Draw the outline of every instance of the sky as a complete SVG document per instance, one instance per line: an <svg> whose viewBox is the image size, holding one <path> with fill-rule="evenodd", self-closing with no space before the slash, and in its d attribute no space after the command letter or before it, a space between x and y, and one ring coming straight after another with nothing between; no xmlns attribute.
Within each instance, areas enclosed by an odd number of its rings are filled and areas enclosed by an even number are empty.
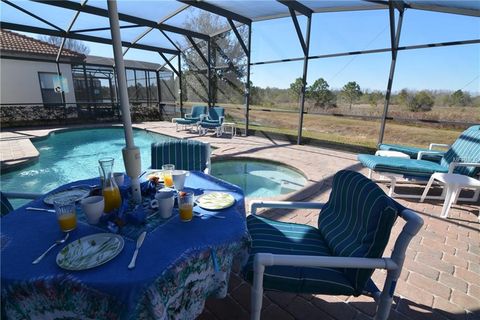
<svg viewBox="0 0 480 320"><path fill-rule="evenodd" d="M399 51L393 85L393 90L398 91L404 88L415 90L463 90L480 95L480 44ZM388 48L390 44L388 10L371 10L363 11L313 14L310 44L310 55L316 55L383 48ZM340 88L349 81L356 81L364 90L386 90L392 54L384 53L309 60L307 84L311 84L321 76L329 83L331 88ZM415 10L405 11L400 46L450 41L480 39L480 18ZM282 59L303 57L303 54L291 18L285 18L252 23L252 62L268 61ZM255 86L286 88L297 78L302 76L303 61L251 66L251 80ZM81 13L75 28L83 28L108 25L108 20ZM161 57L156 53L130 49L125 58L154 62L163 64ZM60 25L68 25L71 17L62 17L55 13L54 7L45 6L29 2L29 6L34 6L37 14L48 14L41 10L48 7L50 16L54 14ZM113 56L111 46L89 43L90 54L109 57ZM122 29L122 39L130 41L144 29ZM2 3L2 20L11 21L13 12ZM144 40L149 44L154 45L160 34L152 33ZM90 34L109 38L108 30ZM306 18L299 17L300 24L305 34ZM181 16L169 23L180 23ZM14 20L23 20L16 12ZM119 2L120 10L123 2Z"/></svg>

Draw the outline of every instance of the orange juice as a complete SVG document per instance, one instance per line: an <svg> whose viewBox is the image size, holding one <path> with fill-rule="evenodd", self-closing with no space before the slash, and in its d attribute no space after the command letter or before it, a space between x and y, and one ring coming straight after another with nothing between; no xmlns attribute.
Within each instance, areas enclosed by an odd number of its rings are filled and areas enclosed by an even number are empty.
<svg viewBox="0 0 480 320"><path fill-rule="evenodd" d="M173 187L174 183L173 182L172 174L170 173L164 173L163 180L164 178L164 185L167 187Z"/></svg>
<svg viewBox="0 0 480 320"><path fill-rule="evenodd" d="M70 231L76 228L76 221L77 223L75 211L71 213L69 213L63 214L58 216L58 222L60 226L61 230L65 232Z"/></svg>
<svg viewBox="0 0 480 320"><path fill-rule="evenodd" d="M180 219L183 221L188 221L192 220L193 216L193 207L192 205L187 203L188 204L183 204L180 206L179 211Z"/></svg>
<svg viewBox="0 0 480 320"><path fill-rule="evenodd" d="M115 209L119 208L121 205L121 196L118 187L109 187L104 189L103 188L104 203L105 201L104 208L104 212L106 213L110 212Z"/></svg>

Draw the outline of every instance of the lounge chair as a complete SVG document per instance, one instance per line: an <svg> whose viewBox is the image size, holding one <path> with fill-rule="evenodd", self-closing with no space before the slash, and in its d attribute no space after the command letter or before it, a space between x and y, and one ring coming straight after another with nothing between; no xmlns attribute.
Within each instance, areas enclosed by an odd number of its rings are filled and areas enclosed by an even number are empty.
<svg viewBox="0 0 480 320"><path fill-rule="evenodd" d="M223 124L225 116L225 109L222 107L213 107L208 109L208 116L200 121L198 124L198 129L200 134L205 135L208 130L214 130L217 136L221 136L223 133Z"/></svg>
<svg viewBox="0 0 480 320"><path fill-rule="evenodd" d="M407 159L392 157L383 157L364 154L357 155L358 160L366 167L380 174L388 177L391 181L391 196L395 195L394 190L397 178L402 177L415 181L426 181L434 172L447 173L454 173L474 177L480 172L480 126L476 125L469 128L463 132L442 157L439 163L423 160L423 156L429 153L426 151L419 153L419 159ZM460 200L470 200L477 201L479 196L477 191L473 198L465 199ZM407 195L402 195L402 197L415 198L419 198L419 196ZM441 199L444 195L437 197L428 197L431 199Z"/></svg>
<svg viewBox="0 0 480 320"><path fill-rule="evenodd" d="M407 248L411 239L418 233L424 221L414 212L402 206L389 197L373 182L359 173L345 170L335 174L329 200L326 204L311 202L252 201L251 206L251 215L247 217L247 226L252 239L249 258L244 271L247 280L252 281L251 319L260 319L263 290L267 289L309 294L344 295L358 296L364 294L371 295L378 304L375 319L387 319L392 303L396 282L401 272ZM258 208L321 209L317 228L305 225L275 221L255 215ZM391 257L382 257L390 236L391 230L397 217L403 218L406 222L396 240ZM370 278L375 269L387 269L386 279L381 292Z"/></svg>
<svg viewBox="0 0 480 320"><path fill-rule="evenodd" d="M204 116L205 118L207 114L206 110L208 108L205 106L192 106L191 113L189 114L185 114L184 118L175 118L176 127L176 131L179 131L179 127L182 126L185 131L188 127L194 127Z"/></svg>
<svg viewBox="0 0 480 320"><path fill-rule="evenodd" d="M173 140L164 142L154 143L151 146L151 169L159 169L165 164L174 164L176 169L202 171L208 174L210 171L210 159L211 151L210 144L192 140Z"/></svg>

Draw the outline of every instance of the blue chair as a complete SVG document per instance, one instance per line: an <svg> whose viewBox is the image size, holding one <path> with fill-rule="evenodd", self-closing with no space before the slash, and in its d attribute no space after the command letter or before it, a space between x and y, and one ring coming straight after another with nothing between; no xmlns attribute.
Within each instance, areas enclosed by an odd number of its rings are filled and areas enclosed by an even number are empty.
<svg viewBox="0 0 480 320"><path fill-rule="evenodd" d="M208 116L200 121L198 124L198 131L204 136L208 130L214 130L217 136L221 136L223 133L223 124L225 117L225 109L222 107L213 107L208 109Z"/></svg>
<svg viewBox="0 0 480 320"><path fill-rule="evenodd" d="M439 163L423 160L423 156L429 152L419 152L419 159L407 159L392 157L385 157L363 154L358 155L357 158L363 165L373 171L381 174L390 178L392 183L390 192L393 196L397 176L403 177L413 180L427 181L434 172L447 173L454 173L474 177L480 172L480 125L467 128L443 155ZM478 200L478 192L474 196L473 201ZM405 197L416 198L419 196L405 195ZM429 197L441 199L443 195L440 197Z"/></svg>
<svg viewBox="0 0 480 320"><path fill-rule="evenodd" d="M251 215L247 217L247 225L251 238L251 246L249 258L244 270L247 280L253 282L251 319L260 319L263 289L286 291L296 293L338 295L354 295L369 294L378 304L375 319L388 319L396 283L401 271L405 257L405 253L410 241L417 234L424 222L416 213L405 208L389 197L373 182L359 173L345 170L335 174L329 201L325 204L320 203L261 201L252 201L251 206ZM321 209L317 228L305 225L275 221L255 215L258 208ZM394 245L391 257L382 257L392 229L397 217L403 218L406 222ZM387 269L387 277L381 292L370 278L375 269Z"/></svg>
<svg viewBox="0 0 480 320"><path fill-rule="evenodd" d="M192 140L172 140L164 142L154 143L151 146L151 169L160 169L165 164L174 164L176 169L183 170L198 171L202 171L209 174L211 165L210 161L211 151L210 144Z"/></svg>
<svg viewBox="0 0 480 320"><path fill-rule="evenodd" d="M14 210L14 208L9 200L10 199L29 199L33 200L41 196L42 196L42 194L36 193L28 193L8 192L4 192L0 191L0 216L3 216Z"/></svg>
<svg viewBox="0 0 480 320"><path fill-rule="evenodd" d="M183 126L183 127L185 131L188 127L192 127L198 123L204 117L206 117L207 113L206 111L207 107L205 106L192 106L191 113L189 114L185 114L184 118L177 118L175 119L176 127L176 131L179 131L179 126Z"/></svg>

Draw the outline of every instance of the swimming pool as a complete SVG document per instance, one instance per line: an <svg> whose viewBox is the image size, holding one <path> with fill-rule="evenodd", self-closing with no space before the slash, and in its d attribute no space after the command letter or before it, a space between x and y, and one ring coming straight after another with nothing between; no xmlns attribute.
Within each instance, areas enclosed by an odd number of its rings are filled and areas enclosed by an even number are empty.
<svg viewBox="0 0 480 320"><path fill-rule="evenodd" d="M103 128L72 130L51 133L46 139L31 141L40 153L39 161L25 168L1 175L1 191L45 193L68 182L95 177L99 175L98 166L98 159L105 157L111 157L115 158L114 171L125 171L121 149L125 146L124 131L122 127L116 128ZM152 142L159 142L168 140L173 138L143 130L133 129L135 145L139 147L141 152L142 169L150 167L151 157L150 146Z"/></svg>
<svg viewBox="0 0 480 320"><path fill-rule="evenodd" d="M258 160L244 159L238 160L221 160L212 162L212 175L221 179L225 180L242 188L246 197L255 198L259 198L272 197L290 193L302 189L305 185L307 180L303 174L291 168L280 163Z"/></svg>

